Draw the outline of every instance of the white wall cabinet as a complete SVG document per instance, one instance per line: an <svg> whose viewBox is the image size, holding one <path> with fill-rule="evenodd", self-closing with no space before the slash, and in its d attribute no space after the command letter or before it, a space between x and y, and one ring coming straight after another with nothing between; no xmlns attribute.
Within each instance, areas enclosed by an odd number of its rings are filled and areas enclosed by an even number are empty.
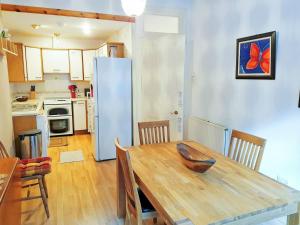
<svg viewBox="0 0 300 225"><path fill-rule="evenodd" d="M97 50L97 56L102 57L108 57L107 45L106 44L104 45L98 49Z"/></svg>
<svg viewBox="0 0 300 225"><path fill-rule="evenodd" d="M70 70L70 74L71 80L75 81L76 80L83 80L83 66L82 55L82 51L80 50L69 50L69 54Z"/></svg>
<svg viewBox="0 0 300 225"><path fill-rule="evenodd" d="M43 80L42 66L41 49L39 48L29 47L25 47L26 63L26 67L25 65L26 71L25 73L27 77L28 82L29 81L39 81Z"/></svg>
<svg viewBox="0 0 300 225"><path fill-rule="evenodd" d="M81 130L85 130L87 129L86 116L86 101L84 100L77 100L73 101L73 110L74 126L74 130L77 131Z"/></svg>
<svg viewBox="0 0 300 225"><path fill-rule="evenodd" d="M68 50L45 49L42 49L43 68L43 72L46 73L69 73L69 54Z"/></svg>
<svg viewBox="0 0 300 225"><path fill-rule="evenodd" d="M94 57L96 57L96 50L84 50L83 53L83 60L84 76L84 80L91 80L93 76L94 68Z"/></svg>

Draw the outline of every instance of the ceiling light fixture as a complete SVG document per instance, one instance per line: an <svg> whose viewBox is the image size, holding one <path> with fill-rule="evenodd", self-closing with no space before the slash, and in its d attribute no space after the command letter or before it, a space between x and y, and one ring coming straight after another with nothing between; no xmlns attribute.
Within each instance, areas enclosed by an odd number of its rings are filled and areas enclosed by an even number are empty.
<svg viewBox="0 0 300 225"><path fill-rule="evenodd" d="M40 28L42 26L38 24L32 24L31 27L36 30Z"/></svg>
<svg viewBox="0 0 300 225"><path fill-rule="evenodd" d="M90 24L86 23L82 24L81 28L84 34L86 35L90 35L91 33L91 28Z"/></svg>
<svg viewBox="0 0 300 225"><path fill-rule="evenodd" d="M122 6L123 9L125 13L129 16L134 16L134 17L142 15L145 9L146 4L146 0L121 0Z"/></svg>

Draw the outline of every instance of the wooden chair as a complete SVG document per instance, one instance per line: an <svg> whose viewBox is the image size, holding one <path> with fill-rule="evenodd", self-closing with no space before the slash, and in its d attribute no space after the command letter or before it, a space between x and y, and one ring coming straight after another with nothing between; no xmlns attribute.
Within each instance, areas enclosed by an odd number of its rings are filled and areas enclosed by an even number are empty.
<svg viewBox="0 0 300 225"><path fill-rule="evenodd" d="M4 158L8 158L9 156L9 155L6 150L2 142L0 140L0 159Z"/></svg>
<svg viewBox="0 0 300 225"><path fill-rule="evenodd" d="M152 205L147 198L143 193L138 187L135 181L133 170L131 164L130 157L128 151L120 146L117 138L115 141L116 150L121 166L124 178L126 197L126 215L125 224L132 224L131 216L133 215L135 219L137 225L143 225L143 220L152 219L155 224L157 221L157 214L155 210Z"/></svg>
<svg viewBox="0 0 300 225"><path fill-rule="evenodd" d="M232 132L230 144L228 154L227 156L232 159L256 171L259 171L260 166L265 146L266 140L262 138L251 135L240 131L234 130Z"/></svg>
<svg viewBox="0 0 300 225"><path fill-rule="evenodd" d="M49 219L50 214L49 213L48 202L47 197L48 199L48 193L47 186L45 180L45 175L51 172L51 163L50 165L51 158L47 157L41 157L43 158L28 159L20 160L18 166L20 170L21 181L25 182L28 181L37 181L37 183L32 183L25 185L22 186L22 188L28 188L27 191L27 195L24 199L23 197L22 200L30 200L39 198L43 198L42 199L47 216ZM35 185L39 185L39 187L41 195L39 196L30 196L30 187ZM2 142L0 140L0 158L8 158L9 156Z"/></svg>
<svg viewBox="0 0 300 225"><path fill-rule="evenodd" d="M170 121L167 120L163 121L159 121L143 122L139 122L138 124L140 143L141 145L148 144L152 144L166 142L170 142L170 133L169 122Z"/></svg>

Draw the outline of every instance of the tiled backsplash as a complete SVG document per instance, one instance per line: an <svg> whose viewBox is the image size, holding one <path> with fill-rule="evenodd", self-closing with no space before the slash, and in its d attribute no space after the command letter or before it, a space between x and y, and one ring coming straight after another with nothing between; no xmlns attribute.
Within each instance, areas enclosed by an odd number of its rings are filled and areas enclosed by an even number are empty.
<svg viewBox="0 0 300 225"><path fill-rule="evenodd" d="M84 88L89 88L90 84L88 82L82 83L84 82L80 83L71 82L69 74L47 74L43 76L45 77L43 82L23 83L18 83L10 84L11 93L12 97L14 97L18 95L25 95L29 94L31 85L35 85L36 89L37 97L41 95L46 98L49 97L70 97L70 93L68 89L69 84L74 84L78 86L79 93L84 93Z"/></svg>

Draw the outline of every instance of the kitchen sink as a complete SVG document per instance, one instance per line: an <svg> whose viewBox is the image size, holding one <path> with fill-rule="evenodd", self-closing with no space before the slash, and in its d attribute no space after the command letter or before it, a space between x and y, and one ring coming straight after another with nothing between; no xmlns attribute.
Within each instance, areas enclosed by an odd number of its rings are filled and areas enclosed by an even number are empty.
<svg viewBox="0 0 300 225"><path fill-rule="evenodd" d="M12 111L15 112L21 112L32 111L36 111L38 106L37 104L22 104L18 105L13 105L12 107Z"/></svg>

